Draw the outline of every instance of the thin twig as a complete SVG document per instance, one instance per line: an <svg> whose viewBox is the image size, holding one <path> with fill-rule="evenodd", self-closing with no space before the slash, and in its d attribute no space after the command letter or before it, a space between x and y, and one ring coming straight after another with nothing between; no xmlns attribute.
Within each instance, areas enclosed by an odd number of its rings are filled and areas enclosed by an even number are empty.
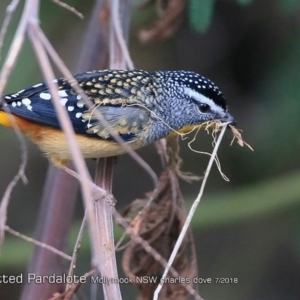
<svg viewBox="0 0 300 300"><path fill-rule="evenodd" d="M51 0L55 3L60 6L73 13L77 16L82 19L84 18L83 14L78 11L73 7L59 0Z"/></svg>
<svg viewBox="0 0 300 300"><path fill-rule="evenodd" d="M75 243L73 251L72 258L69 269L68 276L73 276L76 266L78 253L81 246L81 242L85 231L86 230L87 220L87 216L85 212L83 219L81 223L80 229ZM69 282L66 286L66 291L70 288L71 284Z"/></svg>
<svg viewBox="0 0 300 300"><path fill-rule="evenodd" d="M0 35L0 62L1 60L1 53L5 36L10 22L13 14L17 7L19 3L19 0L12 0L12 2L7 6L6 11L6 15L1 28Z"/></svg>
<svg viewBox="0 0 300 300"><path fill-rule="evenodd" d="M0 249L4 241L4 227L6 223L7 217L7 210L9 202L10 197L13 189L21 178L25 179L26 178L25 174L25 170L27 163L27 159L28 157L26 145L24 138L18 129L16 132L17 136L18 137L20 141L21 151L21 158L22 160L17 173L11 181L7 187L3 196L1 200L0 209Z"/></svg>
<svg viewBox="0 0 300 300"><path fill-rule="evenodd" d="M104 189L99 186L97 186L94 182L90 181L89 182L89 183L94 193L98 192L97 198L101 197L104 200L109 203L115 203L115 200L112 194L108 192ZM80 174L74 171L69 168L64 166L64 167L61 168L67 173L80 181L82 180L82 178Z"/></svg>
<svg viewBox="0 0 300 300"><path fill-rule="evenodd" d="M20 179L22 178L24 183L27 183L27 179L25 174L25 170L27 165L28 157L28 151L25 139L20 130L16 122L15 123L15 118L11 115L9 115L10 120L13 128L18 139L20 144L21 154L21 162L19 166L17 174L16 174L7 187L1 200L0 207L0 248L4 241L4 227L6 223L7 217L7 211L9 203L10 198L12 191L17 184Z"/></svg>
<svg viewBox="0 0 300 300"><path fill-rule="evenodd" d="M119 4L119 0L113 0L111 7L111 21L110 44L110 68L114 69L115 68L126 68L133 69L134 65L129 53L126 43L121 25L120 19ZM120 49L121 57L116 56L116 50L117 43Z"/></svg>
<svg viewBox="0 0 300 300"><path fill-rule="evenodd" d="M181 232L178 238L170 257L167 265L161 278L161 280L154 293L153 300L158 300L158 297L161 290L163 286L164 279L165 279L175 259L182 242L187 231L193 216L201 199L209 174L219 147L227 126L227 124L224 124L223 128L222 128L214 148L210 159L208 165L204 174L204 176L200 189L199 193L190 210Z"/></svg>
<svg viewBox="0 0 300 300"><path fill-rule="evenodd" d="M31 24L29 35L30 38L35 51L43 73L54 101L53 102L63 130L66 134L73 160L76 168L81 177L81 183L83 198L85 202L86 209L90 226L91 240L93 249L97 249L99 241L98 240L96 231L91 224L95 224L95 216L93 210L93 206L91 190L89 183L91 180L85 163L81 153L76 143L74 130L71 124L66 111L60 104L57 85L52 81L55 79L54 74L49 61L41 38L43 34L37 24ZM97 268L100 268L98 255L95 251L93 259Z"/></svg>
<svg viewBox="0 0 300 300"><path fill-rule="evenodd" d="M45 232L46 239L54 242L62 247L67 236L66 227L70 223L77 192L77 183L69 177L63 172L50 165L49 172L47 178L47 185L44 193L42 209L40 215L40 221L42 220L44 213L45 215L48 208L49 214L45 217L48 222L43 224L39 221L38 234L42 234ZM44 254L36 251L38 256L39 257L34 258L33 263L29 266L29 270L38 273L48 272L51 270L57 270L61 265L60 261L56 260L55 261ZM28 289L26 288L30 285L26 285L23 292L24 296L22 299L29 299L47 298L60 288L56 285L47 285L41 290L38 285ZM85 71L87 68L91 70L91 67L99 57L106 57L101 53L95 51L93 56L87 55L86 46L82 52L81 58L78 65L83 67L77 67L78 72ZM99 14L102 10L103 4L98 0L96 4L93 16L93 20L97 20L97 24L91 28L89 28L89 35L96 31L101 33L105 32L102 26L98 26ZM51 218L51 213L53 216L53 206L57 207L58 202L64 197L68 198L61 207L65 207L65 217L63 221L55 221L57 214ZM65 64L61 65L60 60L53 62L58 66L66 68ZM53 48L53 52L58 56L52 46L49 48L47 44L46 48L49 54ZM53 227L55 231L47 238L47 234ZM93 239L91 236L91 247L93 250ZM46 39L43 42L44 45L49 41ZM51 190L51 184L55 184L55 186ZM64 205L70 205L70 210ZM60 218L62 214L58 212L58 217ZM63 222L63 226L56 225ZM89 223L89 226L93 227L95 225ZM43 256L45 259L45 263L42 262ZM98 40L93 37L93 41ZM102 63L101 68L105 67ZM97 25L99 30L95 29ZM63 270L58 271L63 273ZM80 174L77 175L81 178ZM87 45L86 41L84 44Z"/></svg>
<svg viewBox="0 0 300 300"><path fill-rule="evenodd" d="M26 31L27 21L28 20L30 15L31 5L30 0L27 0L25 5L24 12L23 12L21 20L17 29L13 40L9 49L7 57L3 66L2 71L0 77L0 99L2 95L8 79L10 75L15 64L17 58L19 54L24 41Z"/></svg>
<svg viewBox="0 0 300 300"><path fill-rule="evenodd" d="M67 260L72 261L72 257L61 251L49 245L38 241L34 239L20 233L21 232L16 231L9 227L10 226L5 225L5 230L11 234L28 242L38 246L46 249L58 255Z"/></svg>
<svg viewBox="0 0 300 300"><path fill-rule="evenodd" d="M26 1L24 11L20 22L11 45L0 75L0 100L2 97L3 92L21 49L23 44L26 31L27 21L31 13L31 5L30 1ZM27 158L26 144L19 130L16 130L16 134L21 146L22 156L22 161L20 165L19 169L17 173L6 189L6 190L2 199L0 209L0 247L3 242L4 238L4 226L6 221L7 213L7 209L11 193L15 185L16 185L20 178L25 178L24 171L26 166ZM15 122L13 122L13 127L16 128Z"/></svg>

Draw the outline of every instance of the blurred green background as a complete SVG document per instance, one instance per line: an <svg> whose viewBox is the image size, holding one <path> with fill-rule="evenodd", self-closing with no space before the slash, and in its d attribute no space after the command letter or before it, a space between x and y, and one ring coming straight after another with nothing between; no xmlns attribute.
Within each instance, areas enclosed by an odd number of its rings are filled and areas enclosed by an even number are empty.
<svg viewBox="0 0 300 300"><path fill-rule="evenodd" d="M229 131L223 140L219 155L223 171L230 179L230 183L224 182L215 167L210 176L203 198L193 222L193 229L196 243L199 267L199 276L203 278L238 278L238 284L199 284L200 295L205 299L286 300L300 299L300 155L300 1L292 0L235 1L231 0L199 1L195 0L186 20L175 36L160 44L142 45L137 41L137 33L140 28L151 24L157 16L154 7L144 10L133 9L130 39L131 55L136 67L149 70L168 69L183 69L195 71L212 79L224 93L231 113L238 120L238 128L243 129L243 137L254 148L254 152L234 144L230 147L231 135ZM85 15L84 21L49 1L42 1L41 14L41 25L59 53L71 69L75 66L94 1L73 0L69 2ZM29 181L28 185L18 184L12 195L8 215L8 225L22 233L33 234L48 163L35 146L28 142L29 162L26 173ZM153 187L150 179L128 155L121 156L115 168L114 193L118 201L117 207L120 212L133 198L140 197ZM0 127L0 198L17 171L21 155L19 143L13 131ZM41 75L30 45L26 42L6 89L7 93L14 92L41 81ZM0 257L0 275L18 274L24 271L31 254L32 246L8 235ZM181 155L184 160L183 169L202 176L209 157L191 152L187 146L187 140L181 143ZM5 40L0 63L2 65L20 17L23 1L15 15ZM152 145L138 151L158 174L160 170L159 159ZM188 209L199 190L199 183L180 183ZM0 285L0 299L17 299L21 288L17 285ZM194 144L195 148L204 151L211 151L211 137L202 132ZM79 269L83 272L89 269L88 248L84 245L82 263ZM135 288L123 285L124 299L132 299ZM10 1L2 0L0 4L0 23L3 22L5 10ZM75 223L82 217L82 206L79 200ZM94 169L93 162L88 161L92 173Z"/></svg>

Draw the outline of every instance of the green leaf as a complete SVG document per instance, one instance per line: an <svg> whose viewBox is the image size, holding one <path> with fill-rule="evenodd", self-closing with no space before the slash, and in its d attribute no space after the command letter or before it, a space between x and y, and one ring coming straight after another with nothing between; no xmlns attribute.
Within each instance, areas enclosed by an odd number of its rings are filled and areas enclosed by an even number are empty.
<svg viewBox="0 0 300 300"><path fill-rule="evenodd" d="M189 3L189 22L191 27L196 30L200 32L206 32L208 29L211 22L213 9L214 4L215 0L190 0Z"/></svg>

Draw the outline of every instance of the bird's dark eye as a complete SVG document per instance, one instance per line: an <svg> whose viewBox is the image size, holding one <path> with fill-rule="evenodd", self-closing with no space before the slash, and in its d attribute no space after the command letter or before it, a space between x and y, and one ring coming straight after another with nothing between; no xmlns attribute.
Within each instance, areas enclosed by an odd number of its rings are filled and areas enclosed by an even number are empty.
<svg viewBox="0 0 300 300"><path fill-rule="evenodd" d="M208 104L202 103L199 105L199 108L200 112L205 113L209 111L210 110L210 106Z"/></svg>

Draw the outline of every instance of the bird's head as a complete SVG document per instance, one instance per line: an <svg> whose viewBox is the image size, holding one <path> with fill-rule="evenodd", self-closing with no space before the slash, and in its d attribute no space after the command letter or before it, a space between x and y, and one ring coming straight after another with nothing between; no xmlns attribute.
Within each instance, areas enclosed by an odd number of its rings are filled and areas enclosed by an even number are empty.
<svg viewBox="0 0 300 300"><path fill-rule="evenodd" d="M161 110L159 114L165 121L171 127L181 132L186 132L190 130L195 126L200 125L206 122L216 120L234 125L237 123L229 113L225 99L222 93L216 85L210 80L196 73L188 71L159 71L155 73L154 85L158 90L158 97L161 104L158 106Z"/></svg>

